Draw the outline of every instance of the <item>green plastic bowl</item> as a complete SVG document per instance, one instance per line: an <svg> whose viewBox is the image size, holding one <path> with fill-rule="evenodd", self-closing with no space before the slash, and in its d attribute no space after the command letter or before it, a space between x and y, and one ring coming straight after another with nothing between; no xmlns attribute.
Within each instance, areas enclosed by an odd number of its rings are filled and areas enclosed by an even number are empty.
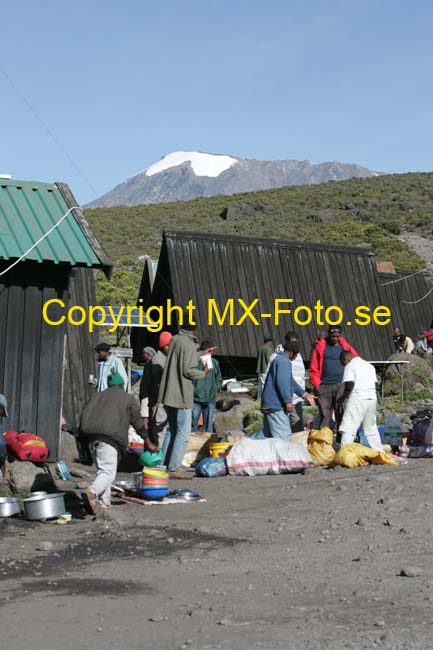
<svg viewBox="0 0 433 650"><path fill-rule="evenodd" d="M139 460L140 465L150 468L157 466L162 464L163 454L161 450L156 453L146 450L140 455Z"/></svg>

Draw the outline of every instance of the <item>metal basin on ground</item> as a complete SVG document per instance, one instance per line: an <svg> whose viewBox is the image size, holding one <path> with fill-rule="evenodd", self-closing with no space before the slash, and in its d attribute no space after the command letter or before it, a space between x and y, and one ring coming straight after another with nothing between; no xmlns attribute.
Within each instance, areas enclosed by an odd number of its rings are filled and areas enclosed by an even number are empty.
<svg viewBox="0 0 433 650"><path fill-rule="evenodd" d="M9 517L21 513L21 500L17 497L0 497L0 517Z"/></svg>
<svg viewBox="0 0 433 650"><path fill-rule="evenodd" d="M48 494L24 499L22 503L25 517L30 520L44 520L58 517L65 512L64 493L57 493L53 494Z"/></svg>

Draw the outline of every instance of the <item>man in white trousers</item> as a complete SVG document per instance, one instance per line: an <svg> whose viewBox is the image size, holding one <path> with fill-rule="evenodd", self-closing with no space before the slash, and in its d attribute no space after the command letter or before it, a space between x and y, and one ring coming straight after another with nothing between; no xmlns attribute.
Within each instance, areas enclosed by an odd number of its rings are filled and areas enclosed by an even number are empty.
<svg viewBox="0 0 433 650"><path fill-rule="evenodd" d="M119 459L128 450L128 429L131 424L139 436L143 437L145 449L154 452L159 448L150 441L140 413L140 405L134 397L124 391L124 379L119 373L113 372L107 378L108 389L95 394L84 409L81 416L80 429L81 436L87 440L92 457L96 465L96 477L92 484L83 492L83 499L90 510L95 514L99 513L102 518L109 518L109 511L111 504L111 486L115 478Z"/></svg>
<svg viewBox="0 0 433 650"><path fill-rule="evenodd" d="M340 356L340 361L344 368L344 372L342 382L345 390L339 401L347 401L339 431L341 435L341 446L354 442L358 429L362 425L363 431L370 447L379 451L384 451L376 421L377 396L376 387L377 380L375 368L371 364L359 357L355 357L350 351L344 350Z"/></svg>

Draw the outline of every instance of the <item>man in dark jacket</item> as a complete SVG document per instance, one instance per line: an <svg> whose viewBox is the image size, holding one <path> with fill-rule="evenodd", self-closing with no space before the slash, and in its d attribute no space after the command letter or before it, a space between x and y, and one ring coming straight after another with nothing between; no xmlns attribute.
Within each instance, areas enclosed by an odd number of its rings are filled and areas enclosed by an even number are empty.
<svg viewBox="0 0 433 650"><path fill-rule="evenodd" d="M96 394L90 401L84 409L81 416L80 428L81 436L88 440L90 451L96 465L96 477L93 483L84 491L83 495L91 510L95 513L100 509L107 511L111 504L111 486L115 478L119 457L128 450L128 429L131 424L136 431L144 440L144 447L153 452L158 450L157 446L151 443L141 417L139 404L133 396L125 392L123 379L120 374L113 372L107 379L108 389Z"/></svg>
<svg viewBox="0 0 433 650"><path fill-rule="evenodd" d="M293 378L292 367L292 361L299 352L298 343L286 341L281 352L279 352L271 363L266 379L262 395L262 411L264 415L263 429L266 436L288 440L291 436L290 413L294 412L293 394L307 400L312 406L315 404L314 397L306 392Z"/></svg>
<svg viewBox="0 0 433 650"><path fill-rule="evenodd" d="M220 367L218 361L213 357L211 361L212 368L208 374L202 379L194 380L194 402L192 412L192 431L197 431L200 415L203 414L203 431L209 432L213 432L213 416L215 408L216 398L217 392L221 389L222 381L222 377ZM209 341L203 340L199 349L202 351L209 349L216 350L213 344ZM199 370L204 368L201 359L198 366Z"/></svg>
<svg viewBox="0 0 433 650"><path fill-rule="evenodd" d="M320 427L330 427L333 413L335 412L337 428L341 419L340 407L337 401L343 378L344 368L340 361L340 356L343 350L350 351L355 358L359 356L357 352L341 335L341 326L329 326L328 335L325 339L318 341L313 351L310 364L310 381L317 396L320 415Z"/></svg>

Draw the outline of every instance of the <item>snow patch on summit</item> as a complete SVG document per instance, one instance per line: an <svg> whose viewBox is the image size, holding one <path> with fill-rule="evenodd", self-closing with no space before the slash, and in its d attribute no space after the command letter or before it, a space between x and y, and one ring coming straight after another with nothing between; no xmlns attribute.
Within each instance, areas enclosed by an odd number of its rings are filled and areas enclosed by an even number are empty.
<svg viewBox="0 0 433 650"><path fill-rule="evenodd" d="M227 155L210 154L193 151L186 152L178 151L165 156L159 161L144 170L147 176L151 176L186 162L190 162L195 175L199 176L216 177L239 161Z"/></svg>

